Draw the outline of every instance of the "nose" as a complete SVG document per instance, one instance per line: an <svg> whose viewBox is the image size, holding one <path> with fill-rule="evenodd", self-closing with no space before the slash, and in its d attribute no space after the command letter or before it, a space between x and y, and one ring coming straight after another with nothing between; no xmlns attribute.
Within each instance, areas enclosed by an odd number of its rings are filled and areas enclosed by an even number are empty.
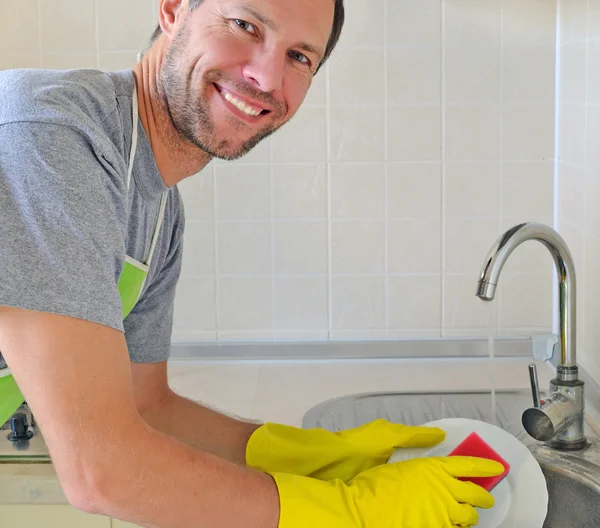
<svg viewBox="0 0 600 528"><path fill-rule="evenodd" d="M243 69L243 74L246 80L251 83L263 92L271 93L282 89L285 63L285 58L281 58L281 54L275 50L263 50L256 52Z"/></svg>

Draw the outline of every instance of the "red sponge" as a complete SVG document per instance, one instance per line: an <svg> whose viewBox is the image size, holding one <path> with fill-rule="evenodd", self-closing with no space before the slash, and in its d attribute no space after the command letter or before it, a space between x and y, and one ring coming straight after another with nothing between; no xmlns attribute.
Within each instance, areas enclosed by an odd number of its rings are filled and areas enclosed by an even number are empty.
<svg viewBox="0 0 600 528"><path fill-rule="evenodd" d="M448 456L469 456L490 459L499 462L504 466L505 470L502 474L494 477L468 477L460 478L460 480L467 480L479 485L489 492L501 481L506 477L510 470L510 465L477 434L473 432L460 443Z"/></svg>

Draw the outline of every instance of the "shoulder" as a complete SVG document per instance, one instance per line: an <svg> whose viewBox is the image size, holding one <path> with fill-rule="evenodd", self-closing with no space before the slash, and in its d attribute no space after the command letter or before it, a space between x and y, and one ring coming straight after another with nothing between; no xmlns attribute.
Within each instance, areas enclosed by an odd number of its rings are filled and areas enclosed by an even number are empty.
<svg viewBox="0 0 600 528"><path fill-rule="evenodd" d="M94 70L70 70L66 71L50 70L10 70L0 72L0 125L15 122L41 122L80 127L90 126L94 123L101 123L117 110L117 104L114 84L109 74Z"/></svg>

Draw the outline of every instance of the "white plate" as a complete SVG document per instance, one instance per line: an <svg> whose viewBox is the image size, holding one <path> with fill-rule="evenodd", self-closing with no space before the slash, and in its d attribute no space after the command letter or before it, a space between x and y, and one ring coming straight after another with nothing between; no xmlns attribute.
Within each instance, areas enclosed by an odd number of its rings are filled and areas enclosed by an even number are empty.
<svg viewBox="0 0 600 528"><path fill-rule="evenodd" d="M459 418L449 418L426 423L425 426L439 427L447 433L446 439L440 444L431 448L397 449L388 462L392 463L415 458L446 456L471 433L475 432L505 460L510 464L511 469L505 479L498 484L491 492L495 499L495 506L490 509L478 509L480 519L477 528L542 528L548 509L548 492L545 478L539 465L527 447L515 437L497 426L481 421Z"/></svg>

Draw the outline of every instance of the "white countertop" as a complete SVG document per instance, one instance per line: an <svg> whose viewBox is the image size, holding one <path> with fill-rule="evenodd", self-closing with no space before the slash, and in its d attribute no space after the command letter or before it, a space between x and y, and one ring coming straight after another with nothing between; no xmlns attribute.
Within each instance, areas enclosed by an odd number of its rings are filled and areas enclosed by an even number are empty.
<svg viewBox="0 0 600 528"><path fill-rule="evenodd" d="M169 371L170 384L174 391L192 400L203 403L222 412L245 419L276 422L300 426L304 415L311 407L331 398L357 393L480 390L489 390L493 382L496 389L525 389L529 387L528 358L494 359L493 373L488 359L440 359L279 361L190 361L174 360L170 362ZM52 464L0 464L0 504L67 504ZM553 372L549 365L537 363L540 386L546 388Z"/></svg>

